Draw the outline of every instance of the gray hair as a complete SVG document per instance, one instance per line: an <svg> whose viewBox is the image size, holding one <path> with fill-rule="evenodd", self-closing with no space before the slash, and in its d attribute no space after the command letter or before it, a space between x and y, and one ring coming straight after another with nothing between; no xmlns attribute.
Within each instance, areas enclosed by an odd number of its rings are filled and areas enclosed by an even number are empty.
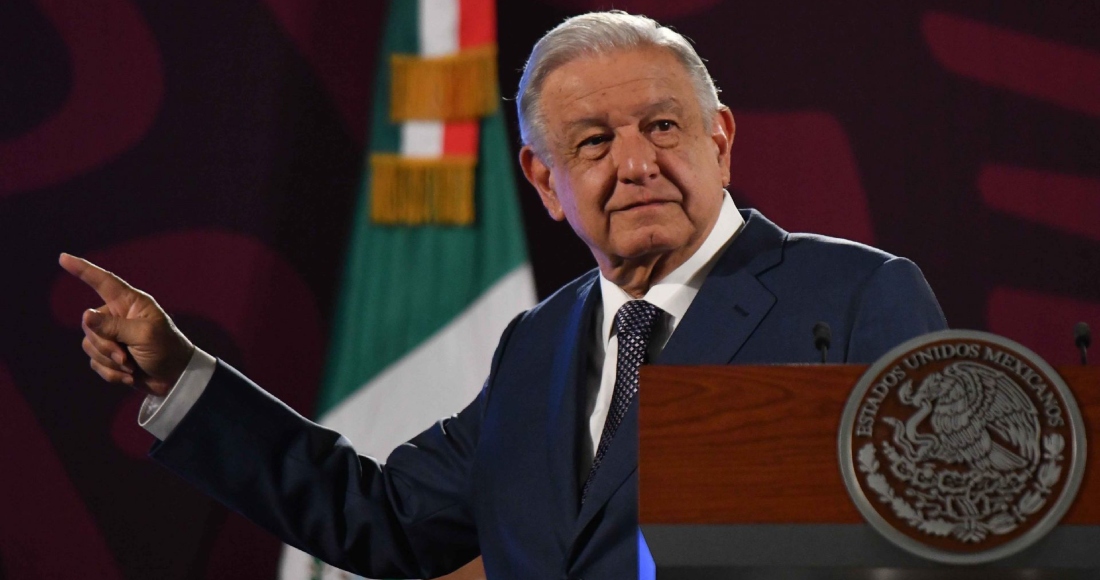
<svg viewBox="0 0 1100 580"><path fill-rule="evenodd" d="M649 47L659 47L670 51L683 65L690 77L708 129L719 107L718 90L703 62L687 39L682 35L647 17L615 10L607 12L594 12L569 18L547 33L536 43L524 68L516 98L521 139L524 144L531 145L537 154L547 162L545 143L546 127L539 105L544 82L551 72L574 59L584 56L604 55L615 51Z"/></svg>

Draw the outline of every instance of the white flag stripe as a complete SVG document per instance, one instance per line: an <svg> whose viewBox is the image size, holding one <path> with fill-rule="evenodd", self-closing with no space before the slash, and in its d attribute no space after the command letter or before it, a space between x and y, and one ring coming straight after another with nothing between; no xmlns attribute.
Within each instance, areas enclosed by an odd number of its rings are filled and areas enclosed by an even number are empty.
<svg viewBox="0 0 1100 580"><path fill-rule="evenodd" d="M420 35L420 57L443 56L459 52L459 0L418 0L417 30ZM442 121L407 121L401 124L401 154L410 157L443 157L443 133L445 126Z"/></svg>
<svg viewBox="0 0 1100 580"><path fill-rule="evenodd" d="M386 458L393 449L419 433L441 418L449 416L459 411L475 398L488 374L492 356L501 333L515 315L535 304L536 294L530 265L523 264L498 281L450 323L381 373L324 416L320 423L339 432L354 443L359 453L381 459Z"/></svg>
<svg viewBox="0 0 1100 580"><path fill-rule="evenodd" d="M456 53L459 49L459 0L418 0L418 28L420 55L424 57L437 57ZM400 153L407 157L438 158L443 156L445 123L438 121L410 121L402 124Z"/></svg>
<svg viewBox="0 0 1100 580"><path fill-rule="evenodd" d="M449 324L385 370L324 416L320 423L339 432L354 443L358 453L384 459L391 451L440 419L458 412L475 398L488 374L492 355L503 330L516 314L533 306L537 300L530 264L523 264L505 276L485 292ZM310 578L309 571L318 565L311 556L285 545L280 561L280 579ZM322 580L351 580L362 578L321 563Z"/></svg>
<svg viewBox="0 0 1100 580"><path fill-rule="evenodd" d="M441 121L409 121L401 124L401 154L408 157L437 158L443 156L445 124Z"/></svg>
<svg viewBox="0 0 1100 580"><path fill-rule="evenodd" d="M449 55L459 51L459 0L419 0L419 14L418 23L419 27L420 55L426 57L435 57Z"/></svg>

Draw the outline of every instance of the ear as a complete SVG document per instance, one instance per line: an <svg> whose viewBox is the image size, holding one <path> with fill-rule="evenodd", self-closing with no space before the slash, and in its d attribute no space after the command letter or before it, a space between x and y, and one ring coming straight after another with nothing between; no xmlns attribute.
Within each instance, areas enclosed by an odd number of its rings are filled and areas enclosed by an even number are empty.
<svg viewBox="0 0 1100 580"><path fill-rule="evenodd" d="M544 206L553 220L562 221L565 216L556 192L554 179L550 168L529 145L524 145L519 152L519 162L525 177L538 192Z"/></svg>
<svg viewBox="0 0 1100 580"><path fill-rule="evenodd" d="M736 130L736 124L731 110L726 106L720 104L712 123L711 137L716 146L718 162L723 178L723 187L728 186L731 178L730 167L731 150Z"/></svg>

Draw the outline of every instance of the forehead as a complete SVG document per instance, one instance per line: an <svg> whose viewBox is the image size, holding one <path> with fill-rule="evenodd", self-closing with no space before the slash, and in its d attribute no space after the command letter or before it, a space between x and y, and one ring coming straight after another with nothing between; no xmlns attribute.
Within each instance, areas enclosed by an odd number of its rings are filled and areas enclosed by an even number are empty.
<svg viewBox="0 0 1100 580"><path fill-rule="evenodd" d="M607 54L582 56L559 67L547 76L544 86L541 106L544 117L551 130L561 129L576 120L601 118L611 122L620 117L626 118L649 111L654 105L672 103L683 109L698 108L690 77L681 62L667 50L653 47L615 51Z"/></svg>

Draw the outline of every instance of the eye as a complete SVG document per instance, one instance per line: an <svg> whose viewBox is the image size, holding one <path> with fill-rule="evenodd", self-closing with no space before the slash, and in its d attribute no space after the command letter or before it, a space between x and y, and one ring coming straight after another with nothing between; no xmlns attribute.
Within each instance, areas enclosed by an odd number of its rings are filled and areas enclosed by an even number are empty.
<svg viewBox="0 0 1100 580"><path fill-rule="evenodd" d="M659 132L665 132L670 131L677 126L675 122L671 120L657 120L652 125L652 130Z"/></svg>
<svg viewBox="0 0 1100 580"><path fill-rule="evenodd" d="M581 148L600 145L610 140L610 136L605 134L596 134L586 138L579 143L578 147Z"/></svg>

